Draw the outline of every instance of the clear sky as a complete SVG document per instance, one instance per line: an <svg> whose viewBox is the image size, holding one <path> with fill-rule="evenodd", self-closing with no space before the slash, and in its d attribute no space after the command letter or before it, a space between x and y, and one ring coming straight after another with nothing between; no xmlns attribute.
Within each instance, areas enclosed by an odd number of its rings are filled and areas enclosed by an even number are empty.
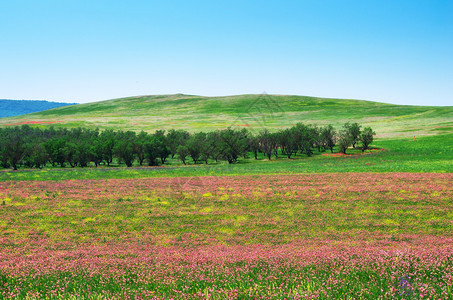
<svg viewBox="0 0 453 300"><path fill-rule="evenodd" d="M128 96L179 93L210 96L252 93L287 94L371 100L392 103L418 105L453 105L453 1L421 0L363 0L229 1L75 0L0 0L0 99L41 99L55 101L82 103Z"/></svg>

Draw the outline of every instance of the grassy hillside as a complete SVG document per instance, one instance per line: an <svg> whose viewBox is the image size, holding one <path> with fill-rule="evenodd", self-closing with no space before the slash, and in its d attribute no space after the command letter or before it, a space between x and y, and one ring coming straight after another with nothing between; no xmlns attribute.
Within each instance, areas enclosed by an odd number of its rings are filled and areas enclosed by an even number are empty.
<svg viewBox="0 0 453 300"><path fill-rule="evenodd" d="M192 131L206 131L233 126L257 131L264 127L276 130L301 122L323 125L328 124L339 126L348 121L355 121L367 126L371 126L378 134L378 138L408 137L453 132L453 106L445 107L415 106L394 105L368 101L320 98L285 95L244 95L221 97L209 97L178 94L174 95L164 95L132 97L64 107L17 117L5 118L0 119L0 126L17 125L28 123L37 126L75 127L82 126L142 131L143 130L151 132L157 129L183 128Z"/></svg>

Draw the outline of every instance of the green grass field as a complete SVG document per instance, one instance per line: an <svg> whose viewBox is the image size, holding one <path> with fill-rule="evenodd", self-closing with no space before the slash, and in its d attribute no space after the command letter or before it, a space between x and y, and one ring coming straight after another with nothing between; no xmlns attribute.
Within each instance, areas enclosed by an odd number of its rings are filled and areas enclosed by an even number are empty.
<svg viewBox="0 0 453 300"><path fill-rule="evenodd" d="M247 159L240 158L238 164L229 164L225 162L217 163L210 161L208 165L202 164L184 166L178 159L169 159L169 163L161 167L137 167L129 168L121 167L77 168L73 169L56 167L39 170L30 170L22 169L18 171L0 170L0 180L52 180L85 179L132 178L161 177L181 177L227 175L293 174L304 173L382 172L410 172L449 173L453 172L453 134L445 134L443 135L429 136L403 139L379 140L374 143L376 150L368 151L362 154L360 150L347 150L351 155L342 156L331 155L329 151L321 153L315 152L315 156L309 157L302 155L290 160L282 157L268 161L261 154L258 160L253 159L251 154Z"/></svg>
<svg viewBox="0 0 453 300"><path fill-rule="evenodd" d="M109 128L151 132L158 129L182 128L192 132L222 129L230 126L244 128L248 128L254 132L264 128L275 130L289 127L299 122L321 125L331 124L338 127L349 121L357 122L365 126L371 126L377 133L377 138L400 138L453 132L453 106L445 107L415 106L394 105L368 101L320 98L300 96L266 95L243 95L223 97L206 97L177 94L172 95L132 97L65 107L18 117L0 119L0 126L28 123L38 126Z"/></svg>

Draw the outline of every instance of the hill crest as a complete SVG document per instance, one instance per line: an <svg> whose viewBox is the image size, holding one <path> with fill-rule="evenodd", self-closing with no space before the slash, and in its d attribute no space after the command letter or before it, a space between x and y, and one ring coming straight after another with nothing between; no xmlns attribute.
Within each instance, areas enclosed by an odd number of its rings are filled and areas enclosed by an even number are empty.
<svg viewBox="0 0 453 300"><path fill-rule="evenodd" d="M273 131L288 127L300 122L321 125L331 124L338 127L348 121L357 122L365 126L370 126L378 133L378 137L396 137L418 135L430 135L453 132L453 107L397 105L363 100L342 99L289 95L254 94L213 97L180 94L166 95L136 96L61 107L13 118L4 118L0 120L0 126L19 125L28 122L41 126L76 127L106 128L152 132L158 129L185 129L193 132L206 131L231 127L249 128L252 132L267 128Z"/></svg>

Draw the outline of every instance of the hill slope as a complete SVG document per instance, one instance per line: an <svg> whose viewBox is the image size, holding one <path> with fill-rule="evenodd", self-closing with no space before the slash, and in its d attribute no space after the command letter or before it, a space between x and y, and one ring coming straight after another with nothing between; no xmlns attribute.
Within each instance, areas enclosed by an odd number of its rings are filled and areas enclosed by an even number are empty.
<svg viewBox="0 0 453 300"><path fill-rule="evenodd" d="M51 102L42 100L14 100L0 99L0 118L7 117L18 116L31 113L43 111L64 106L73 105L68 103Z"/></svg>
<svg viewBox="0 0 453 300"><path fill-rule="evenodd" d="M378 134L382 138L424 135L453 132L453 106L445 107L415 106L395 105L368 101L320 98L302 96L282 95L244 95L220 97L208 97L177 94L173 95L139 96L57 108L20 117L0 119L0 126L28 123L41 124L41 126L56 126L73 127L82 126L141 131L139 130L152 131L159 129L182 128L191 131L207 131L232 126L257 131L265 127L274 130L291 126L299 122L322 125L331 124L338 127L348 121L358 122L363 125L372 127Z"/></svg>

